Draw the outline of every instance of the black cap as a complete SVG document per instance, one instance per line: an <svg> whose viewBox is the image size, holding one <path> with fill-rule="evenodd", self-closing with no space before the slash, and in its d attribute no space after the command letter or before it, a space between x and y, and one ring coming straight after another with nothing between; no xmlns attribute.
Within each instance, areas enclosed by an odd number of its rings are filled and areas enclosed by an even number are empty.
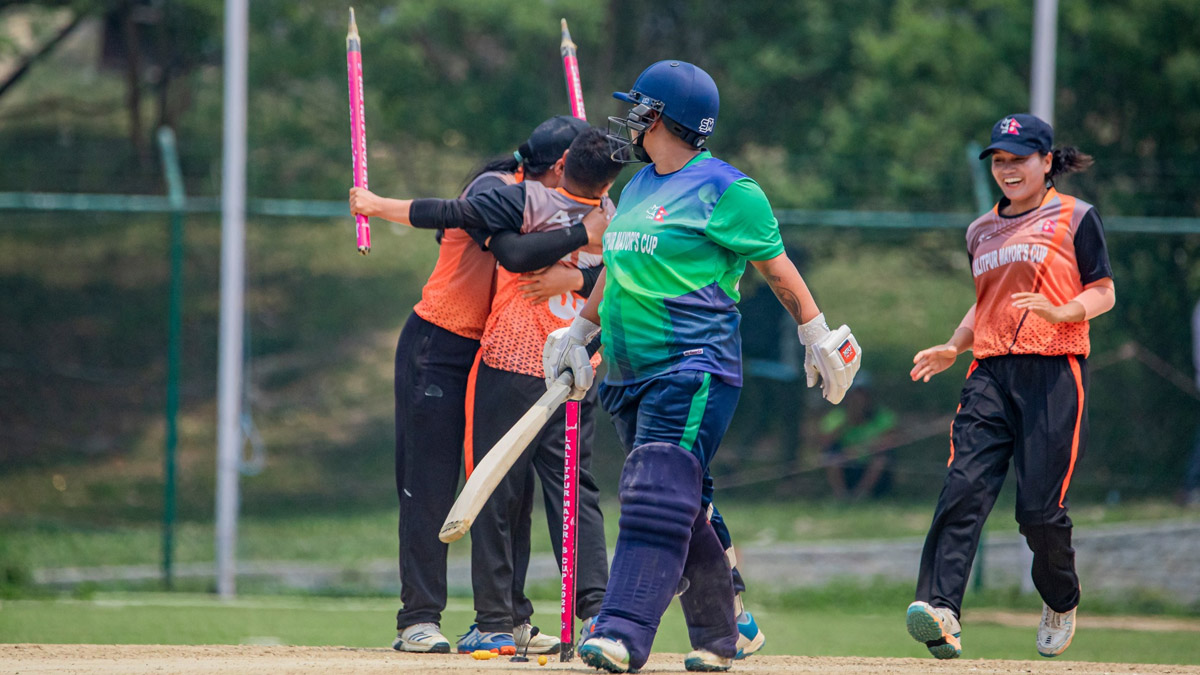
<svg viewBox="0 0 1200 675"><path fill-rule="evenodd" d="M991 135L991 144L981 152L979 158L984 159L998 149L1022 156L1027 156L1036 152L1047 153L1051 151L1053 144L1053 129L1048 123L1031 114L1015 114L1004 117L994 125Z"/></svg>
<svg viewBox="0 0 1200 675"><path fill-rule="evenodd" d="M526 142L521 145L518 151L519 160L523 162L527 172L537 174L547 171L564 153L578 134L590 127L586 121L571 116L559 115L547 120L536 127Z"/></svg>

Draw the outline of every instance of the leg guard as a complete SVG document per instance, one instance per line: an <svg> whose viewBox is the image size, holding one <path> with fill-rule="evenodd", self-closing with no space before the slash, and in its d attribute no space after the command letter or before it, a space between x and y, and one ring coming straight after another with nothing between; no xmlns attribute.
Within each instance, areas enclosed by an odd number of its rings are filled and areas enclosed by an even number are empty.
<svg viewBox="0 0 1200 675"><path fill-rule="evenodd" d="M663 443L652 443L635 448L626 460L619 485L620 507L620 527L608 587L592 635L621 640L629 651L631 668L640 668L647 660L659 623L679 584L688 554L694 523L704 517L701 511L701 466L696 457L679 446ZM731 609L731 597L722 600Z"/></svg>
<svg viewBox="0 0 1200 675"><path fill-rule="evenodd" d="M705 649L719 656L733 658L737 652L736 644L738 633L734 612L734 591L732 574L725 551L717 534L704 514L700 514L693 524L692 534L683 573L690 582L689 588L680 599L693 649Z"/></svg>

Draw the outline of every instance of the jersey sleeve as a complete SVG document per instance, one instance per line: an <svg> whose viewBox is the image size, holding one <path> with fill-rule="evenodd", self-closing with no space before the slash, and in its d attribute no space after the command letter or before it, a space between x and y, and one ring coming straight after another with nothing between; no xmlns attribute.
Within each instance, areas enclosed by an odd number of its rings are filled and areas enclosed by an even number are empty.
<svg viewBox="0 0 1200 675"><path fill-rule="evenodd" d="M758 184L749 178L742 178L731 184L724 192L715 206L705 229L705 234L716 243L751 261L760 261L772 259L785 252L777 221L768 200Z"/></svg>
<svg viewBox="0 0 1200 675"><path fill-rule="evenodd" d="M464 197L469 198L486 192L504 187L509 184L497 176L489 175L473 181ZM491 236L491 232L485 229L470 228L465 231L477 244L481 250L488 251L488 240Z"/></svg>
<svg viewBox="0 0 1200 675"><path fill-rule="evenodd" d="M526 187L524 183L517 183L482 192L468 197L464 200L477 212L485 230L492 234L503 231L511 231L520 232L524 219L524 211L526 195Z"/></svg>
<svg viewBox="0 0 1200 675"><path fill-rule="evenodd" d="M1096 209L1092 208L1083 217L1077 229L1073 240L1078 267L1082 284L1086 285L1105 278L1111 278L1113 274L1108 254L1102 223Z"/></svg>

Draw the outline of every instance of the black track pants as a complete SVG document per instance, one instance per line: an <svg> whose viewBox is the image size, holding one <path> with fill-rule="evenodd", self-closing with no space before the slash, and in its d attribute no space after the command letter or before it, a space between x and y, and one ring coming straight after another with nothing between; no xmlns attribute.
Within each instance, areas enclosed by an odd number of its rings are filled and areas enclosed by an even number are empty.
<svg viewBox="0 0 1200 675"><path fill-rule="evenodd" d="M565 406L560 406L504 477L475 520L470 531L472 544L472 580L477 623L481 631L508 631L531 616L533 606L508 590L523 582L528 562L529 492L535 471L541 484L550 537L556 561L561 561ZM595 415L596 397L594 386L580 405L577 556L576 613L582 620L598 614L608 580L608 562L602 514L599 507L599 490L590 468ZM474 462L477 467L487 452L546 391L544 379L495 369L481 363L476 380L473 431ZM524 557L517 534L525 528Z"/></svg>
<svg viewBox="0 0 1200 675"><path fill-rule="evenodd" d="M1079 582L1075 570L1066 492L1087 440L1086 396L1088 381L1085 358L1074 356L1012 355L982 359L971 366L952 428L951 456L945 481L923 550L915 599L959 611L982 528L1001 488L1012 460L1017 481L1016 519L1033 555L1032 579L1042 598L1054 611L1069 611L1079 603Z"/></svg>
<svg viewBox="0 0 1200 675"><path fill-rule="evenodd" d="M457 335L433 324L412 313L399 337L395 364L395 467L399 506L399 562L402 608L397 615L397 629L424 622L439 623L447 598L447 545L438 540L438 533L454 501L461 472L465 421L465 396L468 378L480 342ZM527 528L516 534L516 547L528 557L529 533ZM514 603L525 603L522 579L511 591Z"/></svg>

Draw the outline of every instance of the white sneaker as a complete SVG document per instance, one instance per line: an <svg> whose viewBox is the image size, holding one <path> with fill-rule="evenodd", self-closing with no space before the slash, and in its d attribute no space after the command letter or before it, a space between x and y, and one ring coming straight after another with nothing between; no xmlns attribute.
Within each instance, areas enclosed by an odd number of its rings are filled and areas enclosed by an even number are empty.
<svg viewBox="0 0 1200 675"><path fill-rule="evenodd" d="M1071 643L1075 630L1075 621L1076 609L1074 608L1064 613L1058 613L1045 604L1037 635L1037 650L1041 656L1049 658L1056 657L1065 651Z"/></svg>
<svg viewBox="0 0 1200 675"><path fill-rule="evenodd" d="M447 638L441 633L438 625L434 623L418 623L404 628L397 636L391 647L398 651L420 653L431 653L448 654L450 650L450 644Z"/></svg>
<svg viewBox="0 0 1200 675"><path fill-rule="evenodd" d="M604 669L611 673L623 673L630 672L630 656L628 650L623 643L618 640L601 637L593 637L584 641L579 650L580 659L586 664L597 669Z"/></svg>
<svg viewBox="0 0 1200 675"><path fill-rule="evenodd" d="M961 626L953 611L947 608L935 607L921 601L910 603L906 616L906 625L909 633L915 640L925 643L931 654L939 659L951 659L959 657L962 651L961 642Z"/></svg>
<svg viewBox="0 0 1200 675"><path fill-rule="evenodd" d="M697 672L718 672L727 671L731 668L734 659L731 657L721 657L705 649L692 650L686 657L684 663L686 671Z"/></svg>
<svg viewBox="0 0 1200 675"><path fill-rule="evenodd" d="M540 632L531 636L533 628L529 622L514 627L513 636L518 654L543 654L558 653L560 642L559 638Z"/></svg>

